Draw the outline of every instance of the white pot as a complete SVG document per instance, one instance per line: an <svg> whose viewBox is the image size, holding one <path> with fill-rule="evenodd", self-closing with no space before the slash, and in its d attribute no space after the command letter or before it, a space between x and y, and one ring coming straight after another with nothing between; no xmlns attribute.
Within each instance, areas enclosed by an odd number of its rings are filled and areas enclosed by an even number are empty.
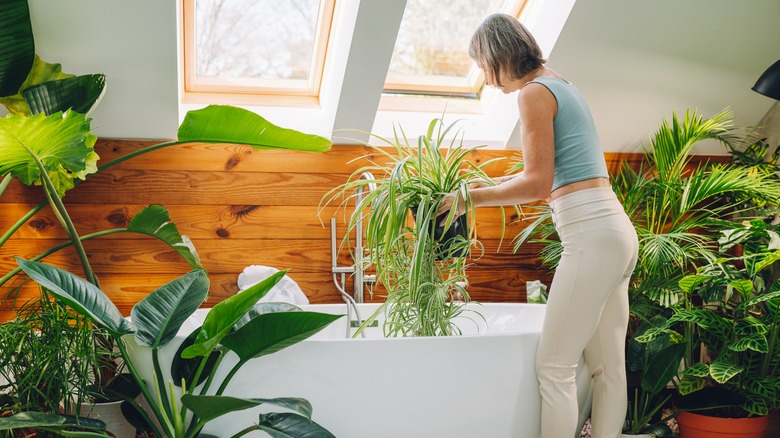
<svg viewBox="0 0 780 438"><path fill-rule="evenodd" d="M620 438L654 438L654 436L650 434L621 434Z"/></svg>
<svg viewBox="0 0 780 438"><path fill-rule="evenodd" d="M87 403L82 403L81 408L81 415L87 417L102 420L106 425L106 431L117 438L135 438L136 434L135 428L127 422L122 413L120 408L122 401L115 401L117 402L98 403L91 405Z"/></svg>

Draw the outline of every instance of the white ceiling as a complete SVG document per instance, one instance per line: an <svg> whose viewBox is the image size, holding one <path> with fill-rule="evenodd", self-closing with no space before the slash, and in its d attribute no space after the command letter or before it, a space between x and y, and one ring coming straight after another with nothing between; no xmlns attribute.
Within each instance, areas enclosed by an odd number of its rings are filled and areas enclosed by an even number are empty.
<svg viewBox="0 0 780 438"><path fill-rule="evenodd" d="M550 57L549 65L574 82L589 102L606 151L638 151L663 117L691 108L708 117L730 106L738 125L756 124L774 101L749 90L759 75L780 56L780 0L548 0L537 5L529 25ZM180 118L178 56L177 0L140 0L70 0L66 2L30 0L37 51L45 61L62 63L64 71L79 74L102 72L107 75L108 91L94 115L95 134L104 138L174 138ZM405 0L340 0L339 31L333 42L343 45L340 53L333 53L328 62L331 88L323 91L321 108L307 109L274 107L256 108L259 114L283 126L330 137L338 127L386 133L394 122L402 122L408 134L417 135L417 125L424 126L438 114L377 112L379 93ZM516 111L512 96L497 96L489 113L465 121L466 135L475 142L489 143L491 147L517 147ZM700 152L719 153L719 148L707 146Z"/></svg>

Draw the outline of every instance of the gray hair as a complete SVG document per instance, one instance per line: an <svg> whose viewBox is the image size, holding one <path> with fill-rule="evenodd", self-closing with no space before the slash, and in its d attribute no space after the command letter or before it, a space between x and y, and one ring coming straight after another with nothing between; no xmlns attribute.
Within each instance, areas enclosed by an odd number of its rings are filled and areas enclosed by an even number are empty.
<svg viewBox="0 0 780 438"><path fill-rule="evenodd" d="M468 53L471 59L475 61L478 67L484 71L488 81L492 80L495 85L501 86L500 82L502 73L511 79L518 79L543 65L547 60L542 57L542 52L532 34L513 16L499 13L488 16L474 33L470 42Z"/></svg>

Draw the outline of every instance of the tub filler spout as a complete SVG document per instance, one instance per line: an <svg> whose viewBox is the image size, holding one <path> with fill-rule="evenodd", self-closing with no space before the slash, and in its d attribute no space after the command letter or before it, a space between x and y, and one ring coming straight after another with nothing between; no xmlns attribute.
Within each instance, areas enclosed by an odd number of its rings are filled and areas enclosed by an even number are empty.
<svg viewBox="0 0 780 438"><path fill-rule="evenodd" d="M363 322L356 304L364 302L365 287L374 285L377 276L365 274L364 267L365 248L363 246L363 224L359 220L355 225L355 247L352 252L354 265L346 267L339 267L337 261L338 253L335 217L331 219L331 247L333 280L348 308L347 317L347 337L350 337L350 328L357 327ZM355 197L355 210L360 208L364 199L365 190L374 190L376 187L374 175L367 171L361 174L358 180L364 180L369 181L358 188ZM353 274L353 295L348 294L345 289L347 274ZM354 310L356 321L352 317L352 310ZM361 332L361 336L365 337L365 333Z"/></svg>

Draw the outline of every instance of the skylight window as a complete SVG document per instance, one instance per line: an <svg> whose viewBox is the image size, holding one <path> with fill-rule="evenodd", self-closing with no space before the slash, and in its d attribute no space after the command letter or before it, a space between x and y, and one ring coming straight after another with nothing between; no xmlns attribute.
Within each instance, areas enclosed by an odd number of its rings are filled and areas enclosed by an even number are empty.
<svg viewBox="0 0 780 438"><path fill-rule="evenodd" d="M252 96L252 101L257 102L258 95L297 96L301 102L317 103L335 0L184 0L184 87L185 99L194 100L205 95L209 100Z"/></svg>
<svg viewBox="0 0 780 438"><path fill-rule="evenodd" d="M484 77L467 54L469 41L475 29L489 14L503 12L518 16L524 5L525 0L408 0L399 31L385 85L385 95L416 95L478 98L484 83Z"/></svg>

